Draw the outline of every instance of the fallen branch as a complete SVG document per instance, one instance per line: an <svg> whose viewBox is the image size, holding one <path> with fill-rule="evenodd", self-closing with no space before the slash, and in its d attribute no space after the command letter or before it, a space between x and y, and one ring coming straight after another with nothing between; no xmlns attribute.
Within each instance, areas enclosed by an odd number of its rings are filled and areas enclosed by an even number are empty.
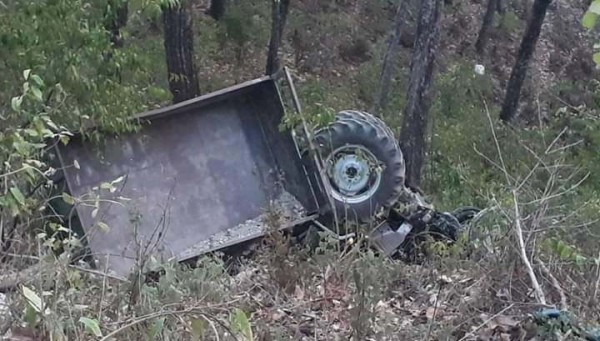
<svg viewBox="0 0 600 341"><path fill-rule="evenodd" d="M36 279L40 272L46 268L48 264L42 262L39 257L28 255L21 255L3 252L2 253L3 255L12 257L29 259L38 261L39 262L22 270L0 275L0 292L16 288L20 285L28 282L34 279ZM117 280L123 282L129 282L127 279L109 274L101 271L86 268L72 264L67 267L75 270Z"/></svg>
<svg viewBox="0 0 600 341"><path fill-rule="evenodd" d="M597 265L596 269L597 277L593 293L592 298L596 303L597 299L598 291L600 287L600 254L599 252Z"/></svg>
<svg viewBox="0 0 600 341"><path fill-rule="evenodd" d="M208 321L216 334L217 340L219 337L217 331L213 324L209 322L215 320L219 324L224 328L229 331L232 337L236 340L238 339L235 336L227 326L223 324L220 320L201 311L200 307L187 308L189 309L170 311L166 311L153 313L143 316L124 325L109 333L100 339L99 341L106 341L112 339L116 335L138 324L158 318L168 316L179 316L183 315L196 314L201 316Z"/></svg>
<svg viewBox="0 0 600 341"><path fill-rule="evenodd" d="M521 224L521 217L519 208L518 195L516 190L512 190L513 197L514 213L514 224L518 242L519 246L519 250L521 259L526 267L527 272L530 278L532 285L534 289L535 295L539 303L543 305L547 305L544 293L538 281L530 261L527 256L525 244L523 236L523 232Z"/></svg>
<svg viewBox="0 0 600 341"><path fill-rule="evenodd" d="M525 266L534 290L537 301L543 305L547 305L544 293L539 283L527 254L521 221L520 205L517 191L523 185L513 184L504 160L502 152L486 102L484 101L487 116L500 163L500 168L504 174L507 186L511 189L512 194L514 215L513 219L515 231L518 243L520 257ZM530 174L526 177L529 178Z"/></svg>
<svg viewBox="0 0 600 341"><path fill-rule="evenodd" d="M486 325L493 320L514 306L514 303L511 303L511 304L489 318L482 323L464 336L464 337L459 340L460 341L466 340L468 338L475 335L475 333Z"/></svg>
<svg viewBox="0 0 600 341"><path fill-rule="evenodd" d="M43 269L43 265L41 262L34 265L19 271L12 272L7 274L0 275L0 291L4 291L8 290L13 289L24 283L28 282L36 278Z"/></svg>
<svg viewBox="0 0 600 341"><path fill-rule="evenodd" d="M0 322L3 324L0 324L0 337L2 337L7 334L13 325L15 321L15 318L11 315L13 314L7 314L3 316L0 316Z"/></svg>
<svg viewBox="0 0 600 341"><path fill-rule="evenodd" d="M550 279L554 287L557 291L560 297L560 309L563 310L567 310L567 301L566 296L559 283L555 276L554 276L543 262L543 261L538 258L538 262L542 270Z"/></svg>

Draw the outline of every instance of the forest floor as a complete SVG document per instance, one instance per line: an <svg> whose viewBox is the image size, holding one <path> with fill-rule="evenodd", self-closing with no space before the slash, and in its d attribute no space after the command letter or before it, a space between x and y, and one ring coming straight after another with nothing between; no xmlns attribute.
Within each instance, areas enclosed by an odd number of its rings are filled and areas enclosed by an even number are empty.
<svg viewBox="0 0 600 341"><path fill-rule="evenodd" d="M147 264L150 268L161 273L160 278L145 278L144 283L112 279L82 268L68 267L55 261L41 261L44 268L22 287L26 302L10 292L6 303L12 313L1 315L4 319L17 318L6 334L7 340L31 341L58 339L65 330L72 330L71 323L75 322L81 326L70 338L80 340L170 340L174 339L223 340L452 340L579 340L572 335L595 315L595 303L584 302L585 298L569 294L568 300L578 312L588 311L583 320L566 314L576 328L556 322L535 324L534 314L547 306L536 304L524 267L518 259L508 260L512 253L506 248L503 255L488 257L480 256L479 263L456 255L455 251L432 257L420 264L411 264L383 258L354 246L343 253L336 251L334 243L323 241L318 252L310 254L304 247L290 246L277 236L268 238L252 252L252 256L239 258L235 263L223 263L220 258L204 257L192 268L170 263ZM563 289L558 293L545 273L541 280L549 299L559 302ZM36 320L29 307L43 305L46 312L44 319ZM97 323L83 320L69 322L70 316L81 314ZM42 335L32 328L32 317L45 331ZM52 289L39 296L34 293L45 288ZM17 323L22 312L26 314L23 323ZM584 286L578 286L572 293L585 290Z"/></svg>

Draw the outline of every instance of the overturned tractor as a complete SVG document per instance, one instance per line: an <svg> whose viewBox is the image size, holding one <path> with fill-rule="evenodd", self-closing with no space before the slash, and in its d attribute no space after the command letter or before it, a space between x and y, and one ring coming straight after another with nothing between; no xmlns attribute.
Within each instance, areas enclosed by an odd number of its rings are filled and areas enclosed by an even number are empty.
<svg viewBox="0 0 600 341"><path fill-rule="evenodd" d="M348 226L367 226L367 237L386 254L392 254L402 245L409 234L420 226L426 226L452 240L456 239L463 223L477 213L477 209L465 209L452 213L436 212L418 194L405 186L405 166L402 152L392 131L379 119L368 113L348 110L339 112L330 124L312 129L305 121L289 71L285 68L279 73L247 82L187 101L132 117L140 123L140 129L134 133L106 137L101 144L90 142L81 135L76 136L65 146L57 147L56 151L66 190L73 202L62 210L79 228L99 269L108 269L114 276L128 276L140 255L183 260L265 236L273 210L277 211L279 229L319 227L342 239L358 232L349 230ZM291 129L280 129L284 117L296 117L298 125Z"/></svg>

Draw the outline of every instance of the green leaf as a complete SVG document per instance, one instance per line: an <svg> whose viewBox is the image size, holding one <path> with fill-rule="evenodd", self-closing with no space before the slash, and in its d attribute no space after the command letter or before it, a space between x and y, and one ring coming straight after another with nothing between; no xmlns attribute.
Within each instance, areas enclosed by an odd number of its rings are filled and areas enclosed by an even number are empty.
<svg viewBox="0 0 600 341"><path fill-rule="evenodd" d="M18 112L20 109L20 108L22 101L22 96L17 96L19 97L13 97L11 100L11 107L14 111Z"/></svg>
<svg viewBox="0 0 600 341"><path fill-rule="evenodd" d="M102 333L100 329L98 321L94 319L92 319L85 317L80 317L79 322L81 322L85 327L86 331L90 332L91 333L97 337L101 337Z"/></svg>
<svg viewBox="0 0 600 341"><path fill-rule="evenodd" d="M75 80L79 80L80 77L76 67L74 65L70 65L70 69L72 73L74 81Z"/></svg>
<svg viewBox="0 0 600 341"><path fill-rule="evenodd" d="M47 126L56 131L58 131L60 130L56 124L49 118L44 118L44 122L45 122Z"/></svg>
<svg viewBox="0 0 600 341"><path fill-rule="evenodd" d="M151 327L150 331L149 331L151 340L152 339L156 339L158 335L162 333L164 326L165 318L160 318L155 320Z"/></svg>
<svg viewBox="0 0 600 341"><path fill-rule="evenodd" d="M98 222L97 224L100 229L104 232L108 232L110 229L108 225L106 223L102 222Z"/></svg>
<svg viewBox="0 0 600 341"><path fill-rule="evenodd" d="M43 80L37 75L33 74L32 76L31 74L31 79L34 83L40 87L42 87L44 84Z"/></svg>
<svg viewBox="0 0 600 341"><path fill-rule="evenodd" d="M594 53L593 56L593 61L598 65L600 65L600 53Z"/></svg>
<svg viewBox="0 0 600 341"><path fill-rule="evenodd" d="M28 80L31 70L29 69L23 71L23 76L25 80Z"/></svg>
<svg viewBox="0 0 600 341"><path fill-rule="evenodd" d="M67 145L70 140L69 136L63 135L61 135L59 139L60 139L61 143L63 143L63 145Z"/></svg>
<svg viewBox="0 0 600 341"><path fill-rule="evenodd" d="M203 339L204 335L204 332L206 328L206 321L202 319L192 319L190 323L191 323L191 327L192 331L193 334L200 339Z"/></svg>
<svg viewBox="0 0 600 341"><path fill-rule="evenodd" d="M578 254L576 255L575 256L575 262L577 266L581 267L585 265L586 262L587 264L588 259L585 257L579 254Z"/></svg>
<svg viewBox="0 0 600 341"><path fill-rule="evenodd" d="M62 194L62 198L66 203L70 205L74 205L75 204L75 200L72 196L67 193L63 192Z"/></svg>
<svg viewBox="0 0 600 341"><path fill-rule="evenodd" d="M42 129L41 131L41 135L45 138L52 138L56 136L51 130L47 129Z"/></svg>
<svg viewBox="0 0 600 341"><path fill-rule="evenodd" d="M43 101L43 95L40 89L36 87L31 87L31 90L33 94L38 100Z"/></svg>
<svg viewBox="0 0 600 341"><path fill-rule="evenodd" d="M586 28L588 29L592 29L596 24L598 15L592 12L586 12L583 17L582 20L582 25Z"/></svg>
<svg viewBox="0 0 600 341"><path fill-rule="evenodd" d="M247 340L252 341L253 339L253 335L251 326L247 316L242 310L236 308L231 318L232 329L241 333Z"/></svg>
<svg viewBox="0 0 600 341"><path fill-rule="evenodd" d="M25 308L25 313L23 318L24 320L30 328L35 328L37 324L37 313L35 309L29 305Z"/></svg>
<svg viewBox="0 0 600 341"><path fill-rule="evenodd" d="M11 215L11 217L17 217L21 212L20 208L18 206L14 201L15 200L8 200L8 205Z"/></svg>
<svg viewBox="0 0 600 341"><path fill-rule="evenodd" d="M42 299L32 290L25 286L22 287L22 292L25 297L28 301L29 305L38 313L42 311Z"/></svg>
<svg viewBox="0 0 600 341"><path fill-rule="evenodd" d="M10 191L15 200L21 205L25 205L25 198L21 191L16 187L12 187L11 186Z"/></svg>
<svg viewBox="0 0 600 341"><path fill-rule="evenodd" d="M111 182L111 184L115 184L119 183L123 181L125 177L123 176L121 176Z"/></svg>
<svg viewBox="0 0 600 341"><path fill-rule="evenodd" d="M32 129L25 129L24 132L30 136L32 137L36 137L39 136L38 132L36 130Z"/></svg>
<svg viewBox="0 0 600 341"><path fill-rule="evenodd" d="M590 5L588 12L591 12L596 14L600 14L600 1L596 0L594 0Z"/></svg>
<svg viewBox="0 0 600 341"><path fill-rule="evenodd" d="M68 233L72 231L67 228L61 225L59 225L57 230L61 232L66 232Z"/></svg>

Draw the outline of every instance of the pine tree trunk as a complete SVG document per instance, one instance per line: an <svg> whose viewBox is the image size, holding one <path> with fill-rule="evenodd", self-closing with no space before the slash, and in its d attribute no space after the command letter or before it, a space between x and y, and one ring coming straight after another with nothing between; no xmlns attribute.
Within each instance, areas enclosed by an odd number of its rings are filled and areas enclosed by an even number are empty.
<svg viewBox="0 0 600 341"><path fill-rule="evenodd" d="M226 7L226 0L211 0L210 5L210 7L206 13L210 16L217 21L218 21L225 15Z"/></svg>
<svg viewBox="0 0 600 341"><path fill-rule="evenodd" d="M169 83L169 88L173 96L173 103L177 103L183 101L193 98L199 95L199 85L194 60L193 35L191 11L191 2L188 0L181 0L180 4L169 7L163 7L164 43Z"/></svg>
<svg viewBox="0 0 600 341"><path fill-rule="evenodd" d="M515 64L512 70L508 84L500 116L501 120L508 122L512 121L516 115L522 86L526 77L528 67L532 56L535 50L547 9L552 0L535 0L531 11L532 15L522 39L520 47Z"/></svg>
<svg viewBox="0 0 600 341"><path fill-rule="evenodd" d="M117 64L113 65L109 65L113 57L113 49L123 48L124 44L124 40L121 34L121 30L127 25L128 19L128 0L108 0L104 15L104 27L108 34L111 44L111 48L103 52L104 62L102 69L106 74L117 78L119 83L122 81L120 68Z"/></svg>
<svg viewBox="0 0 600 341"><path fill-rule="evenodd" d="M422 0L419 12L419 17L414 50L412 56L407 98L400 139L400 145L403 151L406 164L406 185L415 189L420 186L423 166L425 161L426 147L426 131L428 123L428 116L431 103L431 89L434 73L435 57L439 41L440 22L443 6L443 0Z"/></svg>
<svg viewBox="0 0 600 341"><path fill-rule="evenodd" d="M123 46L123 40L121 34L121 29L127 25L128 17L128 0L108 0L107 7L105 13L105 21L104 28L109 32L110 36L110 40L114 47L119 48Z"/></svg>
<svg viewBox="0 0 600 341"><path fill-rule="evenodd" d="M486 9L478 36L477 40L475 45L477 54L483 55L489 35L490 30L492 26L495 13L497 9L497 4L498 4L497 0L488 0L487 3Z"/></svg>
<svg viewBox="0 0 600 341"><path fill-rule="evenodd" d="M280 67L279 52L281 45L289 7L290 0L272 0L272 19L271 34L267 59L266 70L266 74L270 75L276 72Z"/></svg>
<svg viewBox="0 0 600 341"><path fill-rule="evenodd" d="M497 0L496 3L496 8L497 12L501 14L502 15L506 13L506 5L505 0Z"/></svg>
<svg viewBox="0 0 600 341"><path fill-rule="evenodd" d="M123 47L123 37L121 37L121 29L127 25L127 21L129 14L129 2L126 0L108 0L108 7L106 13L106 22L105 27L110 33L110 40L115 47Z"/></svg>
<svg viewBox="0 0 600 341"><path fill-rule="evenodd" d="M395 75L396 68L401 37L405 24L405 16L408 0L401 0L401 2L398 6L394 21L394 26L388 39L388 46L383 61L379 87L375 96L372 111L374 114L380 110L385 109L387 106L391 86L391 82Z"/></svg>

